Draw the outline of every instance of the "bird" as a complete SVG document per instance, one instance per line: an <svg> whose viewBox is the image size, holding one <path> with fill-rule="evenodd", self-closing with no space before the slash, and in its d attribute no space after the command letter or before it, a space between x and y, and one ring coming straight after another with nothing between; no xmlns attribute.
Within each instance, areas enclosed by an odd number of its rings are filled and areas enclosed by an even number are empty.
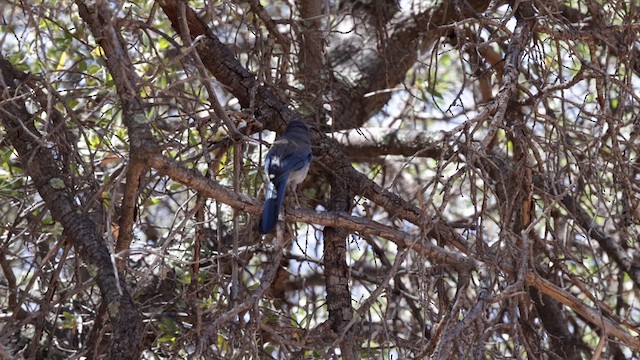
<svg viewBox="0 0 640 360"><path fill-rule="evenodd" d="M289 122L283 135L273 143L265 158L265 171L269 179L264 206L258 228L260 234L266 234L272 231L277 222L279 213L285 194L288 185L295 191L296 186L304 180L307 175L312 158L312 153L309 127L304 121L297 119Z"/></svg>

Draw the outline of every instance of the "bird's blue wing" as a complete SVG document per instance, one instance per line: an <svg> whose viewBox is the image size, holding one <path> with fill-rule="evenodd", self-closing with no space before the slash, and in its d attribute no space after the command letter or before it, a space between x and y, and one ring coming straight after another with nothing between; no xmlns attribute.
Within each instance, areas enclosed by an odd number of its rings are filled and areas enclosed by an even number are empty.
<svg viewBox="0 0 640 360"><path fill-rule="evenodd" d="M275 151L272 153L268 154L265 166L266 172L269 176L271 182L279 182L283 176L288 175L292 172L303 169L305 167L310 163L311 157L311 152L297 153L288 153L283 155L278 152L280 151Z"/></svg>

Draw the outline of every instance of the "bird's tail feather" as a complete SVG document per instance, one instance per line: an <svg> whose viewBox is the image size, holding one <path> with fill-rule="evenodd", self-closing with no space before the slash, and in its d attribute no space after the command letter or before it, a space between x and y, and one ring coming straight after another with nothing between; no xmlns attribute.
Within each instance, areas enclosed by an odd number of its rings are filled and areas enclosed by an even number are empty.
<svg viewBox="0 0 640 360"><path fill-rule="evenodd" d="M288 177L288 174L277 181L277 184L269 183L267 190L265 202L259 225L259 232L262 234L266 234L273 230L277 222L280 209L284 199Z"/></svg>

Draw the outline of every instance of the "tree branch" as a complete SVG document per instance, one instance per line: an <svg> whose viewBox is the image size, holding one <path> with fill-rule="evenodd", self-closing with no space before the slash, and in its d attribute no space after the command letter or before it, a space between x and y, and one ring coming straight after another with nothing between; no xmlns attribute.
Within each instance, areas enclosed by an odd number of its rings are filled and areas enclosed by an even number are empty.
<svg viewBox="0 0 640 360"><path fill-rule="evenodd" d="M325 278L327 297L327 305L331 326L334 332L339 333L344 329L346 333L340 340L339 345L344 359L351 360L357 358L358 346L355 337L356 328L346 329L347 324L353 319L353 308L351 304L351 293L349 283L349 273L346 258L347 249L345 240L349 233L349 228L337 226L329 226L324 228L324 252ZM345 182L339 178L331 178L331 195L329 210L333 212L350 213L353 206L353 194Z"/></svg>
<svg viewBox="0 0 640 360"><path fill-rule="evenodd" d="M444 148L442 143L425 131L406 129L370 128L369 127L332 134L334 139L343 146L343 152L351 158L372 158L382 156L396 155L410 157L426 157L436 159L447 156L442 154Z"/></svg>

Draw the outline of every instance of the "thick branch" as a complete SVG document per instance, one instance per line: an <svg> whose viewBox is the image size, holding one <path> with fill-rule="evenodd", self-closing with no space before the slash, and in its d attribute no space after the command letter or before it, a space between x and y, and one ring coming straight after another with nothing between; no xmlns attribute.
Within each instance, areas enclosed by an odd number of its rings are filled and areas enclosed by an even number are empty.
<svg viewBox="0 0 640 360"><path fill-rule="evenodd" d="M349 273L346 258L346 239L349 233L348 228L338 227L324 227L324 259L326 279L327 301L329 316L333 330L338 333L352 320L354 311L351 302L351 293L349 285ZM328 210L335 212L350 213L352 209L353 195L346 184L339 178L332 178L330 206ZM354 339L355 328L351 328L340 342L341 353L345 359L353 359L357 357L357 343Z"/></svg>
<svg viewBox="0 0 640 360"><path fill-rule="evenodd" d="M443 149L441 143L426 132L408 129L363 128L341 133L337 133L333 135L334 139L343 146L345 155L346 153L351 158L372 158L382 156L396 155L409 157L413 156L418 157L425 157L437 159L441 156Z"/></svg>
<svg viewBox="0 0 640 360"><path fill-rule="evenodd" d="M296 3L299 9L301 21L298 27L298 40L300 48L300 52L298 57L299 79L304 86L305 90L302 94L306 95L303 101L308 104L309 109L318 119L323 120L320 114L323 112L324 96L327 81L329 78L329 73L323 63L324 55L325 40L322 31L322 18L323 2L315 0L297 0Z"/></svg>

